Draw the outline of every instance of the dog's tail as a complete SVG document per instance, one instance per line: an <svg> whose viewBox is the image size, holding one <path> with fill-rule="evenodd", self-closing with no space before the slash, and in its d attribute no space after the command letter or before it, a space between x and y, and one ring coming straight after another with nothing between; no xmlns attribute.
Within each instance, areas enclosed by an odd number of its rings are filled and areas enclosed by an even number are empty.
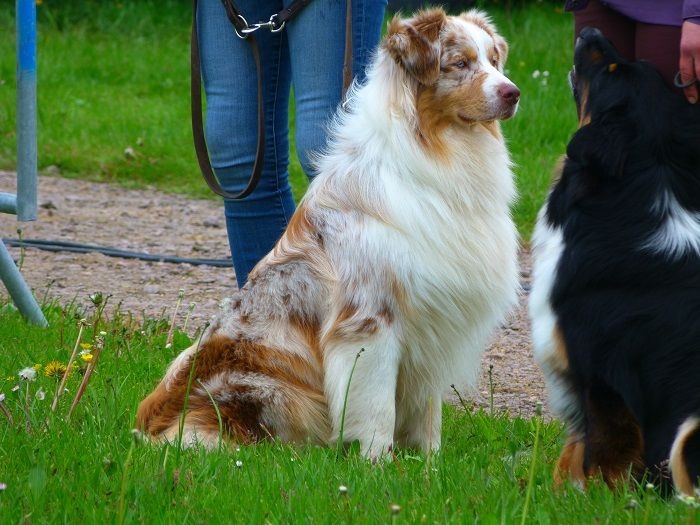
<svg viewBox="0 0 700 525"><path fill-rule="evenodd" d="M695 415L687 418L680 426L671 448L669 464L674 485L679 492L685 495L691 496L695 495L695 484L698 467L693 460L697 460L697 457L700 452L699 448L700 440L700 417Z"/></svg>

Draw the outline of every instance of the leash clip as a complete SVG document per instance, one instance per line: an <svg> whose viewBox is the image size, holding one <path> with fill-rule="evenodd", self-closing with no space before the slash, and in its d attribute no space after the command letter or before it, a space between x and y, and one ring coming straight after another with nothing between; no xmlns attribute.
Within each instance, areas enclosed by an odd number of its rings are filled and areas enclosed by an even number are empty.
<svg viewBox="0 0 700 525"><path fill-rule="evenodd" d="M237 15L245 22L246 26L240 30L240 34L236 29L238 36L244 39L249 35L262 28L269 29L270 32L275 33L283 30L287 21L283 21L280 25L277 21L278 14L273 14L267 22L260 22L249 25L241 15Z"/></svg>
<svg viewBox="0 0 700 525"><path fill-rule="evenodd" d="M240 14L235 15L242 21L243 27L239 29L236 23L233 24L234 30L238 37L245 40L247 36L258 28L252 27L247 23L247 20Z"/></svg>
<svg viewBox="0 0 700 525"><path fill-rule="evenodd" d="M681 77L681 73L682 72L678 71L675 76L673 82L675 86L681 89L684 89L698 83L698 79L697 78L693 78L693 79L685 83L682 82Z"/></svg>
<svg viewBox="0 0 700 525"><path fill-rule="evenodd" d="M286 24L286 21L284 21L280 24L277 22L278 14L273 14L265 25L269 28L272 33L275 33L283 30Z"/></svg>

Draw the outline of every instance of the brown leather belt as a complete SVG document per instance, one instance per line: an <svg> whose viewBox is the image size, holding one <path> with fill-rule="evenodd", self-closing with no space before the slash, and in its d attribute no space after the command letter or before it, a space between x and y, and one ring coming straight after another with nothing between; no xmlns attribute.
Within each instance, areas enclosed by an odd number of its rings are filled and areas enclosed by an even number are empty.
<svg viewBox="0 0 700 525"><path fill-rule="evenodd" d="M260 29L267 29L273 32L281 31L290 20L313 0L297 0L288 7L272 15L268 21L249 24L236 7L232 0L222 0L228 17L237 35L249 42L256 66L258 127L257 150L252 172L247 185L241 192L236 194L225 191L221 186L212 168L203 129L201 86L201 67L197 29L197 0L193 0L193 13L191 39L191 113L192 127L195 150L200 169L207 184L212 191L226 199L239 200L249 195L255 188L260 178L264 158L265 138L262 75L259 49L253 33ZM352 79L352 39L351 0L347 0L346 17L346 31L343 73L343 99Z"/></svg>

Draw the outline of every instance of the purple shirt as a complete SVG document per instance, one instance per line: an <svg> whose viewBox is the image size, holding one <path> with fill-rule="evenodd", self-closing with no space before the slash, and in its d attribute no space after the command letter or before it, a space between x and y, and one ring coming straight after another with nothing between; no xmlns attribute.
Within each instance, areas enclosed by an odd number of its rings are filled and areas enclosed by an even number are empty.
<svg viewBox="0 0 700 525"><path fill-rule="evenodd" d="M643 23L665 25L681 26L684 20L688 20L694 23L700 23L700 0L600 0L602 4L624 15L633 20ZM590 0L566 0L565 11L575 11L585 8Z"/></svg>

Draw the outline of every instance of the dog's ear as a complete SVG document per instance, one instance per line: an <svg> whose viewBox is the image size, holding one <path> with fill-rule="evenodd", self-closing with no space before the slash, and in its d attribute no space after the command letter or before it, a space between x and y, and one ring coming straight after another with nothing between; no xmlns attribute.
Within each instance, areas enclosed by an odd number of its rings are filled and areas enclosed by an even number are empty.
<svg viewBox="0 0 700 525"><path fill-rule="evenodd" d="M596 192L599 186L599 179L591 174L581 163L566 157L561 167L561 174L550 195L547 202L547 215L551 225L562 226L570 215L570 210L581 200Z"/></svg>
<svg viewBox="0 0 700 525"><path fill-rule="evenodd" d="M419 12L413 19L405 20L396 17L390 22L384 46L396 62L411 76L423 85L430 85L437 81L440 70L440 57L441 49L439 35L446 21L446 14L441 8Z"/></svg>
<svg viewBox="0 0 700 525"><path fill-rule="evenodd" d="M581 164L587 171L599 178L617 178L622 177L625 168L628 146L632 139L628 136L635 131L612 122L604 123L590 123L578 129L567 146L567 156Z"/></svg>
<svg viewBox="0 0 700 525"><path fill-rule="evenodd" d="M548 201L547 212L550 222L561 225L569 215L569 210L583 200L600 191L608 181L621 178L624 172L626 161L626 151L625 142L617 133L606 133L606 127L589 124L579 129L572 138L567 147L567 155L562 166L560 179L555 185Z"/></svg>

